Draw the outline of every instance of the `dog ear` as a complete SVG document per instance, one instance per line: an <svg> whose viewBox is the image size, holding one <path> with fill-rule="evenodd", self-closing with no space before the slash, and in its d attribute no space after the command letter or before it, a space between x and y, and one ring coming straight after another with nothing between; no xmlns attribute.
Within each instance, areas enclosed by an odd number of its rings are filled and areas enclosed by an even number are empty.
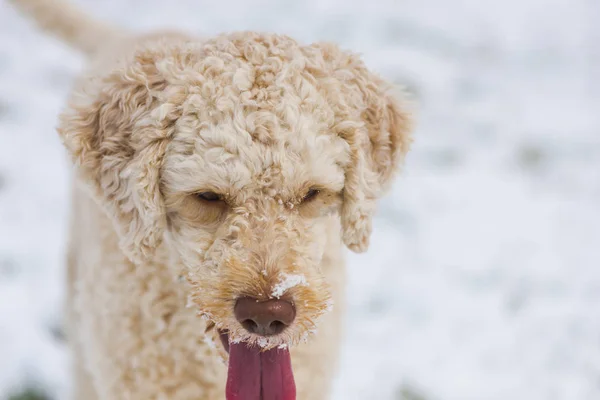
<svg viewBox="0 0 600 400"><path fill-rule="evenodd" d="M320 80L326 96L334 108L336 124L333 130L349 144L351 161L345 168L345 182L341 215L343 241L353 251L362 252L367 250L372 226L372 218L375 211L376 201L390 186L397 170L407 151L411 142L412 116L408 103L404 100L401 92L394 93L393 87L378 76L368 70L358 56L342 51L335 45L325 43L313 45L318 50L318 54L312 54L317 61L308 65L313 74Z"/></svg>
<svg viewBox="0 0 600 400"><path fill-rule="evenodd" d="M166 222L165 209L159 187L160 172L168 141L173 132L175 116L173 112L174 108L169 102L158 98L158 94L164 91L168 85L157 67L157 61L163 58L163 54L140 51L133 59L115 69L109 74L96 80L86 80L80 89L76 90L68 108L61 116L58 131L76 166L79 177L91 191L92 196L104 210L112 221L119 238L119 244L126 255L134 262L139 263L149 258L161 242Z"/></svg>

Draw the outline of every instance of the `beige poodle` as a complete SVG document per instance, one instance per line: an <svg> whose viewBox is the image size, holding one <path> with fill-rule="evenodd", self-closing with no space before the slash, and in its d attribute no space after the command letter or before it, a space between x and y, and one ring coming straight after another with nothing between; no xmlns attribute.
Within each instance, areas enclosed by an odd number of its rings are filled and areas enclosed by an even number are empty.
<svg viewBox="0 0 600 400"><path fill-rule="evenodd" d="M169 31L137 36L97 23L69 5L50 0L12 0L40 24L90 56L91 65L74 89L71 100L60 118L58 131L76 167L69 252L68 330L74 357L74 396L76 400L223 399L257 400L328 399L338 358L344 303L344 265L342 243L354 251L366 251L376 201L389 185L409 145L410 115L404 103L390 93L390 86L364 66L358 57L331 44L302 45L287 36L249 32L226 34L204 40Z"/></svg>

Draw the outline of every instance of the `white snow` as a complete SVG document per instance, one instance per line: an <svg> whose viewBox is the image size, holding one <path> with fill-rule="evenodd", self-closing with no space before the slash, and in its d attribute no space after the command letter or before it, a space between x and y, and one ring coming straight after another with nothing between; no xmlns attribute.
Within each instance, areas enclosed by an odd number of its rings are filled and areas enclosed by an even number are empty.
<svg viewBox="0 0 600 400"><path fill-rule="evenodd" d="M304 275L298 274L280 274L279 279L281 280L272 288L271 297L279 298L290 289L297 286L304 286L308 284L306 279Z"/></svg>
<svg viewBox="0 0 600 400"><path fill-rule="evenodd" d="M269 339L268 339L265 337L259 337L257 340L257 342L258 346L262 348L266 348L269 344Z"/></svg>
<svg viewBox="0 0 600 400"><path fill-rule="evenodd" d="M593 0L402 0L355 1L341 0L224 0L220 1L108 0L78 0L96 16L134 28L173 27L209 34L230 30L257 29L287 33L304 42L331 40L361 53L369 66L395 82L406 83L420 104L416 140L397 185L381 203L369 253L349 256L348 314L341 366L335 387L335 400L400 400L406 388L413 388L430 400L596 400L600 398L600 30L600 2ZM39 34L4 2L0 2L0 400L18 386L35 381L61 400L69 385L68 356L64 345L50 332L61 323L63 292L65 235L68 218L69 164L53 128L70 86L83 64L83 58L55 40Z"/></svg>

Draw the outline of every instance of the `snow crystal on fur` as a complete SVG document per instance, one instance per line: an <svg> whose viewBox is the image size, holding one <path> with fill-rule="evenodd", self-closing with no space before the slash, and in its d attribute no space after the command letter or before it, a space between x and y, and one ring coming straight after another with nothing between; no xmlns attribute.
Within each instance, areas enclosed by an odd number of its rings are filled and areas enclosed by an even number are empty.
<svg viewBox="0 0 600 400"><path fill-rule="evenodd" d="M304 286L307 285L307 281L304 275L296 274L280 274L280 282L274 286L271 295L276 298L280 298L286 291L292 288L300 285Z"/></svg>

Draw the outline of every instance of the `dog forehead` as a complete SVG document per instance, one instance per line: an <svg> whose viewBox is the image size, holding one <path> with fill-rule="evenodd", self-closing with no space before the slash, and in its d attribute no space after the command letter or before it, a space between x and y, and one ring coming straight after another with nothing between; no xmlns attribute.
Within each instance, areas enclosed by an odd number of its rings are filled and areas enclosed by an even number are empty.
<svg viewBox="0 0 600 400"><path fill-rule="evenodd" d="M173 76L171 82L176 93L173 97L182 102L176 105L181 114L175 123L176 130L165 170L178 172L170 175L187 176L187 190L205 187L228 191L251 187L278 187L283 190L294 191L309 183L339 189L343 186L343 168L349 161L349 144L333 132L333 126L337 123L333 109L319 89L317 80L307 67L309 57L295 41L284 36L250 33L224 36L206 43L197 62L187 65L182 73Z"/></svg>
<svg viewBox="0 0 600 400"><path fill-rule="evenodd" d="M209 123L196 119L194 124L189 120L178 121L178 132L171 142L165 164L166 179L172 181L179 181L178 191L192 191L208 189L224 192L238 192L254 189L276 191L285 196L292 196L304 189L306 185L316 185L340 191L343 186L344 168L349 162L349 147L346 141L328 131L313 115L300 113L298 117L298 123L294 128L277 126L278 132L269 132L269 137L276 137L276 140L264 140L254 137L234 122L245 116L238 116L218 122ZM198 129L191 128L198 125Z"/></svg>

